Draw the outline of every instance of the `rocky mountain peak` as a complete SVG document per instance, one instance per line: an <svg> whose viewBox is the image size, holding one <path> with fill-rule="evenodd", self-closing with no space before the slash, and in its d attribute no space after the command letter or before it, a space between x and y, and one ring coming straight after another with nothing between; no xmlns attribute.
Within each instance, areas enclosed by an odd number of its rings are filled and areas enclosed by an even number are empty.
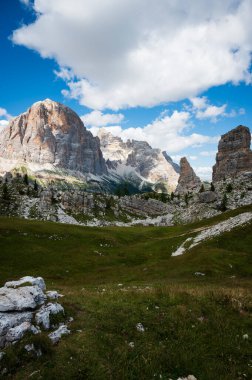
<svg viewBox="0 0 252 380"><path fill-rule="evenodd" d="M193 169L185 156L180 161L180 174L177 187L176 190L177 193L185 193L199 189L201 185L201 181L199 177L197 176L196 175Z"/></svg>
<svg viewBox="0 0 252 380"><path fill-rule="evenodd" d="M51 164L57 167L88 173L101 174L107 173L106 165L101 152L99 139L94 137L84 126L82 121L76 113L64 105L46 98L45 100L34 103L26 112L15 118L11 121L0 137L0 157L7 159L18 161L20 163L35 163L40 165Z"/></svg>
<svg viewBox="0 0 252 380"><path fill-rule="evenodd" d="M128 140L125 142L119 137L115 136L103 129L101 129L98 134L101 142L101 149L109 167L115 170L123 165L134 170L137 174L150 183L155 184L162 184L168 191L172 191L176 188L179 175L177 166L168 155L163 153L160 149L153 149L146 141Z"/></svg>
<svg viewBox="0 0 252 380"><path fill-rule="evenodd" d="M218 151L216 157L216 163L213 167L213 181L220 181L228 177L237 177L242 173L252 171L252 152L250 148L251 140L251 134L249 128L241 125L233 129L227 133L221 136L218 146Z"/></svg>

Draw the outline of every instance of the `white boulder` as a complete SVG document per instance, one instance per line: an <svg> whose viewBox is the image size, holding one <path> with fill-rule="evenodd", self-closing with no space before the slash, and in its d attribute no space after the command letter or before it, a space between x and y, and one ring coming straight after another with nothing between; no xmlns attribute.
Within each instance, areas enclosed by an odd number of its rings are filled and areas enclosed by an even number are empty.
<svg viewBox="0 0 252 380"><path fill-rule="evenodd" d="M48 291L46 292L47 298L48 298L52 300L57 300L58 298L63 297L63 295L58 293L57 291Z"/></svg>
<svg viewBox="0 0 252 380"><path fill-rule="evenodd" d="M5 287L0 288L0 312L19 311L24 311L28 309L35 309L39 305L43 304L46 298L42 290L37 286L25 286L17 289Z"/></svg>
<svg viewBox="0 0 252 380"><path fill-rule="evenodd" d="M26 312L20 313L22 312L16 313L0 313L0 336L5 336L9 329L19 325L24 322L31 322L33 316L32 312Z"/></svg>
<svg viewBox="0 0 252 380"><path fill-rule="evenodd" d="M6 335L6 342L11 343L13 343L21 339L25 334L27 332L31 330L31 323L29 322L23 322L23 323L19 325L8 330L7 334Z"/></svg>
<svg viewBox="0 0 252 380"><path fill-rule="evenodd" d="M64 313L64 308L58 303L48 303L47 305L43 305L40 309L36 314L35 318L38 325L42 325L44 329L49 329L50 327L50 315L55 315L61 312Z"/></svg>
<svg viewBox="0 0 252 380"><path fill-rule="evenodd" d="M61 325L58 329L48 335L48 336L52 342L54 344L58 343L62 336L62 335L66 335L70 334L70 330L68 329L66 325Z"/></svg>
<svg viewBox="0 0 252 380"><path fill-rule="evenodd" d="M24 285L25 284L29 284L33 286L35 285L39 287L40 289L44 291L46 288L45 282L43 278L41 277L37 277L37 278L30 276L27 276L23 277L19 280L6 282L4 286L10 288L16 288Z"/></svg>

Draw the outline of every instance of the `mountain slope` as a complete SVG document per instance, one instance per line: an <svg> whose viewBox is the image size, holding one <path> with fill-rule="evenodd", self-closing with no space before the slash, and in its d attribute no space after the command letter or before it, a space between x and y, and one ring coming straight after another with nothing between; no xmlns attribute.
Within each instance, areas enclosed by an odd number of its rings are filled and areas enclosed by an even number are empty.
<svg viewBox="0 0 252 380"><path fill-rule="evenodd" d="M91 173L100 175L108 173L100 148L99 139L94 137L87 131L78 115L69 108L59 103L47 99L36 103L26 112L12 120L7 128L0 134L0 157L4 159L11 160L16 165L37 164L43 168L47 165L81 172L82 173Z"/></svg>
<svg viewBox="0 0 252 380"><path fill-rule="evenodd" d="M25 352L22 341L6 349L6 354L0 363L0 368L6 368L10 377L16 380L24 380L31 376L43 379L88 379L106 380L119 378L123 380L144 379L166 378L176 380L192 374L199 380L222 380L239 379L238 373L245 374L244 378L250 379L252 374L250 365L251 349L250 335L251 327L251 247L252 243L251 224L233 230L201 244L180 257L171 257L173 248L181 244L184 239L207 225L214 225L244 211L251 211L252 206L223 214L210 220L189 225L165 228L88 228L0 217L0 275L2 283L28 274L44 277L49 289L56 289L64 295L62 302L68 316L75 318L70 325L71 334L62 340L56 348L48 345L47 332L31 337L36 345L43 346L42 358L34 358ZM142 323L144 331L138 332L136 325Z"/></svg>
<svg viewBox="0 0 252 380"><path fill-rule="evenodd" d="M175 190L179 176L179 166L175 164L167 154L159 149L154 149L145 141L128 140L127 142L123 142L121 138L113 135L104 129L100 129L98 136L100 139L102 152L105 159L110 170L118 173L122 172L122 168L123 166L127 167L128 171L133 171L147 182L152 184L156 190L165 190L170 192Z"/></svg>

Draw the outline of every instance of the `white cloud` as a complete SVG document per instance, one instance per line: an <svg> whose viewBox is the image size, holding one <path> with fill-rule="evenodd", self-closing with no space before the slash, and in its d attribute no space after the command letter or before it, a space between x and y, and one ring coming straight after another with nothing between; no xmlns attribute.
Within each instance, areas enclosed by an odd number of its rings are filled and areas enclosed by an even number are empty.
<svg viewBox="0 0 252 380"><path fill-rule="evenodd" d="M9 114L5 108L1 108L0 106L0 133L9 123L9 122L13 117L13 116Z"/></svg>
<svg viewBox="0 0 252 380"><path fill-rule="evenodd" d="M154 148L159 148L163 150L167 150L169 153L175 153L189 147L196 147L201 146L206 143L216 143L218 138L194 133L190 134L186 134L191 129L190 118L190 113L182 111L174 111L170 116L161 114L162 116L151 123L142 128L134 128L132 127L125 129L119 126L105 127L105 129L115 135L120 137L125 141L128 139L133 139L142 141L146 141ZM94 127L89 130L96 136L100 128Z"/></svg>
<svg viewBox="0 0 252 380"><path fill-rule="evenodd" d="M7 111L5 108L1 108L0 106L0 117L2 117L8 120L10 120L12 117Z"/></svg>
<svg viewBox="0 0 252 380"><path fill-rule="evenodd" d="M227 83L251 82L250 68L252 45L252 25L251 21L252 7L252 0L211 0L211 7L208 0L181 1L167 0L149 0L146 7L146 0L53 0L34 0L34 8L37 13L37 20L29 25L24 25L13 33L14 43L36 50L45 58L54 58L62 68L70 68L78 80L73 80L63 75L70 88L64 91L65 95L79 99L80 103L94 109L103 109L107 108L115 110L128 107L145 106L153 106L164 102L180 100L189 97L193 97L210 87Z"/></svg>
<svg viewBox="0 0 252 380"><path fill-rule="evenodd" d="M212 150L208 151L202 151L198 154L200 154L200 156L207 157L212 157L216 155L217 151L215 150Z"/></svg>
<svg viewBox="0 0 252 380"><path fill-rule="evenodd" d="M211 104L206 96L202 96L204 97L198 97L190 98L190 102L192 103L192 107L189 107L185 105L185 109L189 110L198 119L209 119L213 122L217 122L219 117L235 117L239 115L243 115L245 114L245 110L244 108L240 108L239 110L232 109L228 112L226 111L227 109L227 104L224 104L220 106L213 105Z"/></svg>
<svg viewBox="0 0 252 380"><path fill-rule="evenodd" d="M193 107L194 108L198 110L201 109L205 109L207 106L208 100L206 96L201 96L203 97L194 97L190 99L191 103L192 103Z"/></svg>
<svg viewBox="0 0 252 380"><path fill-rule="evenodd" d="M124 115L122 114L108 114L110 113L105 114L100 111L96 110L82 116L81 117L82 120L87 127L102 127L119 123L124 119Z"/></svg>
<svg viewBox="0 0 252 380"><path fill-rule="evenodd" d="M198 157L196 156L189 155L188 159L189 157L189 159L194 161L197 160Z"/></svg>
<svg viewBox="0 0 252 380"><path fill-rule="evenodd" d="M62 67L59 71L55 70L54 69L54 73L57 77L62 79L66 81L70 81L70 80L74 79L74 75L72 71L67 68Z"/></svg>
<svg viewBox="0 0 252 380"><path fill-rule="evenodd" d="M227 106L226 104L223 105L218 107L218 106L211 105L207 106L208 107L203 110L198 110L196 114L196 118L201 119L211 119L212 121L216 121L218 116L222 116L225 115L225 111Z"/></svg>
<svg viewBox="0 0 252 380"><path fill-rule="evenodd" d="M6 120L0 120L0 132L7 126L9 122Z"/></svg>
<svg viewBox="0 0 252 380"><path fill-rule="evenodd" d="M211 180L212 176L212 167L210 166L200 166L198 167L194 167L195 173L203 180Z"/></svg>

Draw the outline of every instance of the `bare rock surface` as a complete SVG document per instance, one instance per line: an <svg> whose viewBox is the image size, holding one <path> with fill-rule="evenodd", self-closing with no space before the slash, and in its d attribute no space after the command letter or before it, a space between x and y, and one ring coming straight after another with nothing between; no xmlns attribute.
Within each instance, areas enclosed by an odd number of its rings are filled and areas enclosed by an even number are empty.
<svg viewBox="0 0 252 380"><path fill-rule="evenodd" d="M236 177L245 172L252 172L252 152L250 148L251 140L251 134L249 128L241 125L221 136L218 146L218 151L216 157L216 163L213 167L213 174L212 178L214 182L223 180L229 177Z"/></svg>
<svg viewBox="0 0 252 380"><path fill-rule="evenodd" d="M59 313L64 313L64 308L58 303L48 303L47 305L43 305L38 312L35 317L36 321L37 324L40 325L45 329L49 329L50 327L50 315L55 315Z"/></svg>
<svg viewBox="0 0 252 380"><path fill-rule="evenodd" d="M46 288L45 282L44 281L42 277L39 277L35 278L31 276L26 276L17 281L12 281L6 282L4 286L10 288L16 288L23 285L28 283L33 286L34 285L38 286L43 292Z"/></svg>
<svg viewBox="0 0 252 380"><path fill-rule="evenodd" d="M101 129L98 134L101 144L101 150L109 168L114 170L121 171L123 165L134 170L145 180L153 184L163 184L166 189L170 191L174 191L177 185L179 174L179 166L173 162L166 152L163 152L159 149L153 149L146 141L128 140L125 143L119 136L114 136L109 132L104 129Z"/></svg>
<svg viewBox="0 0 252 380"><path fill-rule="evenodd" d="M220 235L221 234L230 231L235 228L244 225L248 223L252 220L252 212L246 212L230 218L213 226L205 228L198 234L193 238L188 238L178 247L176 251L172 253L172 256L178 256L183 254L187 251L196 246L204 241ZM185 247L186 244L186 249Z"/></svg>
<svg viewBox="0 0 252 380"><path fill-rule="evenodd" d="M180 161L180 175L178 180L178 184L176 190L177 193L181 194L189 192L198 190L200 188L201 184L200 178L196 176L196 175L193 169L190 165L186 157L182 157Z"/></svg>
<svg viewBox="0 0 252 380"><path fill-rule="evenodd" d="M4 287L0 288L0 312L21 311L29 310L30 309L34 309L38 306L44 303L46 297L41 289L37 286L26 286L15 289L13 288Z"/></svg>
<svg viewBox="0 0 252 380"><path fill-rule="evenodd" d="M78 115L69 108L59 103L47 99L33 104L31 108L19 116L13 119L4 131L0 136L0 157L11 160L16 160L22 163L36 163L41 165L52 164L57 167L69 169L86 173L102 174L107 173L106 165L101 152L99 138L93 137L92 133L87 131Z"/></svg>
<svg viewBox="0 0 252 380"><path fill-rule="evenodd" d="M27 332L31 331L31 326L32 326L30 322L23 322L23 323L8 330L7 334L6 335L6 342L12 343L20 340Z"/></svg>
<svg viewBox="0 0 252 380"><path fill-rule="evenodd" d="M61 325L58 329L49 334L48 336L52 342L54 344L58 343L62 336L70 334L70 330L68 329L66 325Z"/></svg>
<svg viewBox="0 0 252 380"><path fill-rule="evenodd" d="M48 291L46 296L44 292L46 288L43 278L39 277L35 278L30 276L27 276L20 279L21 280L7 282L4 287L0 288L0 348L4 348L21 340L27 332L34 334L42 333L40 327L45 330L51 329L56 327L51 323L50 316L62 313L62 317L64 317L64 308L58 303L50 302L46 304L47 297L54 300L61 296L57 291ZM64 329L61 329L54 337L55 341L59 340L61 336L65 334ZM32 325L33 321L35 321L37 326ZM29 284L35 284L32 286Z"/></svg>

